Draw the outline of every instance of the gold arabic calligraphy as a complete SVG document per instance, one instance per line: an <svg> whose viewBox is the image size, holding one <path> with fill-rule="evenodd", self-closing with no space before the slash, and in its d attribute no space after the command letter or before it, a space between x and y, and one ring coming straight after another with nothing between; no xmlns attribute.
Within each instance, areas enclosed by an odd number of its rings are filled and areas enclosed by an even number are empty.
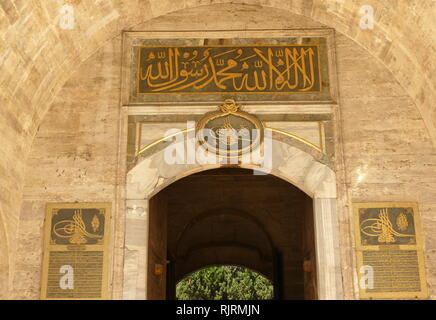
<svg viewBox="0 0 436 320"><path fill-rule="evenodd" d="M221 92L258 93L321 92L321 81L319 67L319 49L317 45L300 45L282 46L240 46L236 47L228 46L183 46L141 47L139 51L138 74L138 84L137 93L143 94L158 93L217 93Z"/></svg>

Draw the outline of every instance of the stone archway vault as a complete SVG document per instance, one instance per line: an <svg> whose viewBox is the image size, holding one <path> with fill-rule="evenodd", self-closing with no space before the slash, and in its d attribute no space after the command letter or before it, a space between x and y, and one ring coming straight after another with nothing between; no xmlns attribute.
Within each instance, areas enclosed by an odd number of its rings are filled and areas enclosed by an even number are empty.
<svg viewBox="0 0 436 320"><path fill-rule="evenodd" d="M433 16L434 2L430 0L372 2L376 15L375 28L371 30L361 30L358 23L360 6L367 4L361 1L316 0L312 1L296 0L292 1L240 0L187 0L183 1L159 0L136 1L134 7L127 1L107 0L91 7L86 1L75 1L76 26L75 30L62 30L59 26L59 8L55 2L45 1L6 1L0 5L0 13L6 46L1 49L2 71L2 88L0 92L4 113L0 123L2 135L12 143L5 144L0 165L0 171L5 173L0 182L0 187L8 193L0 205L1 249L0 270L4 270L0 279L0 294L6 294L12 282L10 278L14 268L15 250L14 244L18 234L19 209L22 197L25 163L34 137L42 120L52 104L55 97L80 63L86 61L95 51L124 30L133 30L135 26L151 19L184 9L207 5L230 3L274 8L288 12L305 16L333 28L354 40L385 65L413 99L422 116L432 140L436 142L434 94L434 82L431 75L434 68L434 50L428 45L436 22ZM415 26L417 32L410 32L410 25ZM101 23L95 24L96 17Z"/></svg>
<svg viewBox="0 0 436 320"><path fill-rule="evenodd" d="M270 174L289 182L303 191L313 199L317 269L318 295L319 299L343 299L343 293L339 239L339 231L337 211L336 178L335 173L326 165L317 161L313 156L296 147L273 139L273 166ZM123 295L123 299L147 299L147 269L148 237L148 220L149 200L161 190L178 180L194 173L220 167L219 165L167 165L164 160L164 151L161 150L150 155L134 167L127 175L125 208L126 212ZM241 168L258 169L253 165L245 165Z"/></svg>

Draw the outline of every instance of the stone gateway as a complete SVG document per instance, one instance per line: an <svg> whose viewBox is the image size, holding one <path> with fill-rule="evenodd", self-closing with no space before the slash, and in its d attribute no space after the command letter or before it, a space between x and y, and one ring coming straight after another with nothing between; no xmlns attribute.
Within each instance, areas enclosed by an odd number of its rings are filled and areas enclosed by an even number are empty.
<svg viewBox="0 0 436 320"><path fill-rule="evenodd" d="M433 0L407 1L343 1L329 0L295 1L116 0L70 2L4 0L0 4L0 29L5 45L0 47L0 136L0 299L176 300L181 295L178 285L205 268L222 267L229 273L244 268L268 281L272 300L391 299L436 299L436 290L436 184L435 46L431 31L436 29ZM181 315L258 314L257 304L240 306L225 303L219 309L185 305L174 312Z"/></svg>

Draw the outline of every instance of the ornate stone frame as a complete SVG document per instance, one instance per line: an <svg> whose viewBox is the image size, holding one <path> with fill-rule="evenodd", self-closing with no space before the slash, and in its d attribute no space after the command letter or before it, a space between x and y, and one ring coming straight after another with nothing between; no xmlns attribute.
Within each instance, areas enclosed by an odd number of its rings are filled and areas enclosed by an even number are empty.
<svg viewBox="0 0 436 320"><path fill-rule="evenodd" d="M296 147L281 141L273 140L273 147L274 153L278 152L280 161L274 161L271 174L289 182L296 186L314 199L314 213L318 278L318 295L320 299L343 299L342 276L339 243L339 231L337 211L336 176L330 167L316 160L314 156ZM149 200L161 190L178 180L194 173L219 167L219 165L167 165L163 158L165 152L161 150L143 159L127 174L126 191L126 214L124 260L124 276L123 299L146 299L146 285L148 241L148 210ZM254 165L240 167L256 169Z"/></svg>
<svg viewBox="0 0 436 320"><path fill-rule="evenodd" d="M327 116L333 125L333 132L329 134L329 150L334 153L335 162L324 153L298 141L291 136L273 135L273 150L280 150L278 157L281 161L274 163L272 174L289 182L298 187L313 199L318 271L318 299L339 299L355 297L357 290L357 277L354 271L355 258L352 254L352 236L349 218L346 214L347 193L344 182L342 152L340 144L340 113L338 103L338 98L334 30L327 28L313 28L311 29L204 31L201 37L218 38L246 37L321 36L327 39L331 101L315 101L303 104L297 101L285 104L275 103L244 103L244 111L258 115L274 115L287 114L297 120ZM162 104L141 104L129 105L130 47L139 38L157 39L174 37L174 31L123 32L123 49L120 112L120 150L117 198L113 262L112 295L114 299L146 299L146 291L148 224L147 216L149 200L161 190L175 181L191 174L220 166L180 165L166 168L161 147L140 156L132 169L127 169L128 122L129 116L150 115L169 119L174 116L198 116L216 110L216 103L189 104L184 103L174 106ZM178 37L199 37L197 32L177 31ZM252 166L240 166L247 168L256 168Z"/></svg>

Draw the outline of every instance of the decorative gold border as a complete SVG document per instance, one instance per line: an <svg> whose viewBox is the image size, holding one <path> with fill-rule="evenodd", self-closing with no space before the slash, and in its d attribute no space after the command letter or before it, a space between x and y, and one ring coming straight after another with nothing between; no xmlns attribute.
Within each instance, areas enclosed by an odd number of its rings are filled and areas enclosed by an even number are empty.
<svg viewBox="0 0 436 320"><path fill-rule="evenodd" d="M287 136L299 141L316 150L320 152L323 152L322 148L321 148L310 142L306 140L305 139L291 133L286 132L278 129L270 128L265 128L277 133Z"/></svg>
<svg viewBox="0 0 436 320"><path fill-rule="evenodd" d="M357 271L358 278L360 279L359 271L363 264L363 251L380 251L380 247L383 247L383 250L389 250L389 247L402 249L403 250L416 250L418 257L419 272L421 291L417 292L387 292L367 293L366 290L361 288L358 280L360 298L367 299L394 299L398 298L407 299L424 299L428 298L428 288L426 278L425 262L423 248L422 230L419 210L416 202L374 202L362 203L353 203L353 213L355 237L356 244L355 249L356 249ZM413 208L413 213L416 236L416 245L382 245L384 246L370 245L366 246L361 244L359 216L359 209L362 208L394 208L409 207Z"/></svg>
<svg viewBox="0 0 436 320"><path fill-rule="evenodd" d="M139 155L143 153L152 147L162 142L166 141L170 138L176 136L180 134L184 134L188 132L195 131L195 128L191 128L189 129L181 129L180 131L170 135L163 137L152 142L142 148L141 149L139 143L137 146L137 151L138 149L137 155ZM301 137L294 134L290 133L277 129L268 127L264 127L264 130L270 130L273 132L275 132L292 138L303 143L304 144L320 152L324 152L323 148L316 145ZM144 122L140 123L140 125L144 124Z"/></svg>
<svg viewBox="0 0 436 320"><path fill-rule="evenodd" d="M109 246L112 215L111 203L46 203L46 214L44 224L44 236L43 259L41 277L41 300L107 300L109 295L108 289L109 285L108 271L109 267ZM46 294L48 281L49 255L49 252L53 250L60 251L68 251L65 245L56 245L50 244L51 218L54 209L92 209L94 208L100 208L105 209L105 228L104 232L103 245L85 245L85 251L103 251L103 259L102 288L101 290L102 294L101 298L47 298Z"/></svg>
<svg viewBox="0 0 436 320"><path fill-rule="evenodd" d="M137 57L136 74L136 95L141 95L178 94L190 94L194 95L199 94L290 94L319 93L323 92L322 80L321 63L320 54L321 56L320 44L301 44L277 45L274 44L270 45L202 45L161 45L157 46L151 45L133 46L137 52L136 53ZM185 48L194 47L263 47L284 47L287 46L316 46L318 59L319 89L318 91L291 91L287 92L279 91L270 91L266 92L260 91L249 92L241 91L224 91L202 92L143 92L139 91L140 76L139 78L140 64L140 52L142 48L151 48L176 47L180 48L187 47Z"/></svg>

